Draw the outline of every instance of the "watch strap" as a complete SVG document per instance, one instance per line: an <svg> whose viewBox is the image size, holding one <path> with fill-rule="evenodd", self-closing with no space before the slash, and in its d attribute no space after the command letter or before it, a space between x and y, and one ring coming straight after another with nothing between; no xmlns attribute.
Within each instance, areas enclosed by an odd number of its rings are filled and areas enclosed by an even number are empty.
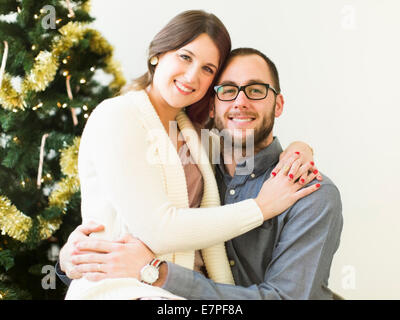
<svg viewBox="0 0 400 320"><path fill-rule="evenodd" d="M154 259L148 264L151 265L157 268L158 269L160 268L161 264L165 262L164 260L158 259L156 258Z"/></svg>

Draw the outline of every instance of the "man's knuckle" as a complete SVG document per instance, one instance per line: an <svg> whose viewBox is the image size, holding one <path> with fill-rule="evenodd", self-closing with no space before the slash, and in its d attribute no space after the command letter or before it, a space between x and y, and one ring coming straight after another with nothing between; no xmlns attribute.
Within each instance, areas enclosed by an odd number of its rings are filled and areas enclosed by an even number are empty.
<svg viewBox="0 0 400 320"><path fill-rule="evenodd" d="M73 268L72 267L71 272L72 274L76 274L82 272L83 266L77 266Z"/></svg>
<svg viewBox="0 0 400 320"><path fill-rule="evenodd" d="M71 262L74 264L76 264L80 262L80 257L79 256L75 256L71 258Z"/></svg>
<svg viewBox="0 0 400 320"><path fill-rule="evenodd" d="M92 254L88 254L88 259L89 261L93 261L96 260L96 254L90 253Z"/></svg>
<svg viewBox="0 0 400 320"><path fill-rule="evenodd" d="M104 260L108 263L112 264L116 262L117 259L115 254L112 253L112 254L107 255Z"/></svg>
<svg viewBox="0 0 400 320"><path fill-rule="evenodd" d="M81 233L86 231L87 227L84 225L82 224L78 226L74 231L74 232L78 232Z"/></svg>
<svg viewBox="0 0 400 320"><path fill-rule="evenodd" d="M117 269L115 265L111 265L107 266L105 271L111 274L115 274L117 271Z"/></svg>

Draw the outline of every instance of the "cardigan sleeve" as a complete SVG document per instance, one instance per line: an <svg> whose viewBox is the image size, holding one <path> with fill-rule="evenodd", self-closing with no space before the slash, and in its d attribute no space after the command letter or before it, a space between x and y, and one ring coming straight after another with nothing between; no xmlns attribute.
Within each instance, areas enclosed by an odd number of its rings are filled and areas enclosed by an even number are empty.
<svg viewBox="0 0 400 320"><path fill-rule="evenodd" d="M169 200L163 186L159 169L148 161L148 154L149 144L146 138L145 130L138 121L137 112L133 107L123 103L118 103L118 98L104 101L93 111L87 123L82 136L79 153L79 172L82 189L87 176L96 176L97 190L101 190L101 194L90 195L90 190L81 190L93 197L105 197L108 203L121 218L132 234L142 240L155 254L161 254L179 251L202 249L223 242L246 232L262 224L263 218L261 211L256 202L252 199L229 205L209 208L177 208ZM85 212L82 208L82 215L85 220ZM91 214L96 215L95 209Z"/></svg>

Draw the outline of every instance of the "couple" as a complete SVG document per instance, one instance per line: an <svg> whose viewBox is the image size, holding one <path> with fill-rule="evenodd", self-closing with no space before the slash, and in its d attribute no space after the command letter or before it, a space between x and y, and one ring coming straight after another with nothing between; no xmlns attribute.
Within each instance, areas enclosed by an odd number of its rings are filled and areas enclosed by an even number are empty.
<svg viewBox="0 0 400 320"><path fill-rule="evenodd" d="M283 152L278 140L272 133L274 118L281 115L284 103L275 66L265 55L255 49L243 48L232 51L229 34L218 18L203 11L186 11L173 18L154 38L149 49L148 73L135 81L135 88L124 95L103 101L92 113L82 135L78 162L81 187L83 224L74 231L61 251L57 274L66 281L72 279L66 299L332 299L332 293L328 288L329 272L333 256L338 247L342 225L340 193L332 182L317 171L312 160L312 149L303 143L293 143ZM215 167L210 164L205 147L201 143L198 135L209 115L212 128L225 132L222 138L210 133L209 147L219 151ZM243 155L250 142L254 142L254 156ZM232 148L226 148L225 140L231 141ZM171 125L175 120L178 124L178 130Z"/></svg>

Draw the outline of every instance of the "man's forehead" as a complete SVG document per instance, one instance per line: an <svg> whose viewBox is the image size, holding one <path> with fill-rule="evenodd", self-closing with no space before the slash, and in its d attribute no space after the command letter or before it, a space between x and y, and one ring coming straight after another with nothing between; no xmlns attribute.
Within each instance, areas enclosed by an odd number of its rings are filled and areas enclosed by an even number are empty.
<svg viewBox="0 0 400 320"><path fill-rule="evenodd" d="M259 82L268 83L271 81L271 77L269 69L267 64L263 58L257 55L248 55L244 56L239 56L232 59L227 65L221 75L219 79L218 84L223 84L227 83L236 84L247 84L253 82Z"/></svg>

